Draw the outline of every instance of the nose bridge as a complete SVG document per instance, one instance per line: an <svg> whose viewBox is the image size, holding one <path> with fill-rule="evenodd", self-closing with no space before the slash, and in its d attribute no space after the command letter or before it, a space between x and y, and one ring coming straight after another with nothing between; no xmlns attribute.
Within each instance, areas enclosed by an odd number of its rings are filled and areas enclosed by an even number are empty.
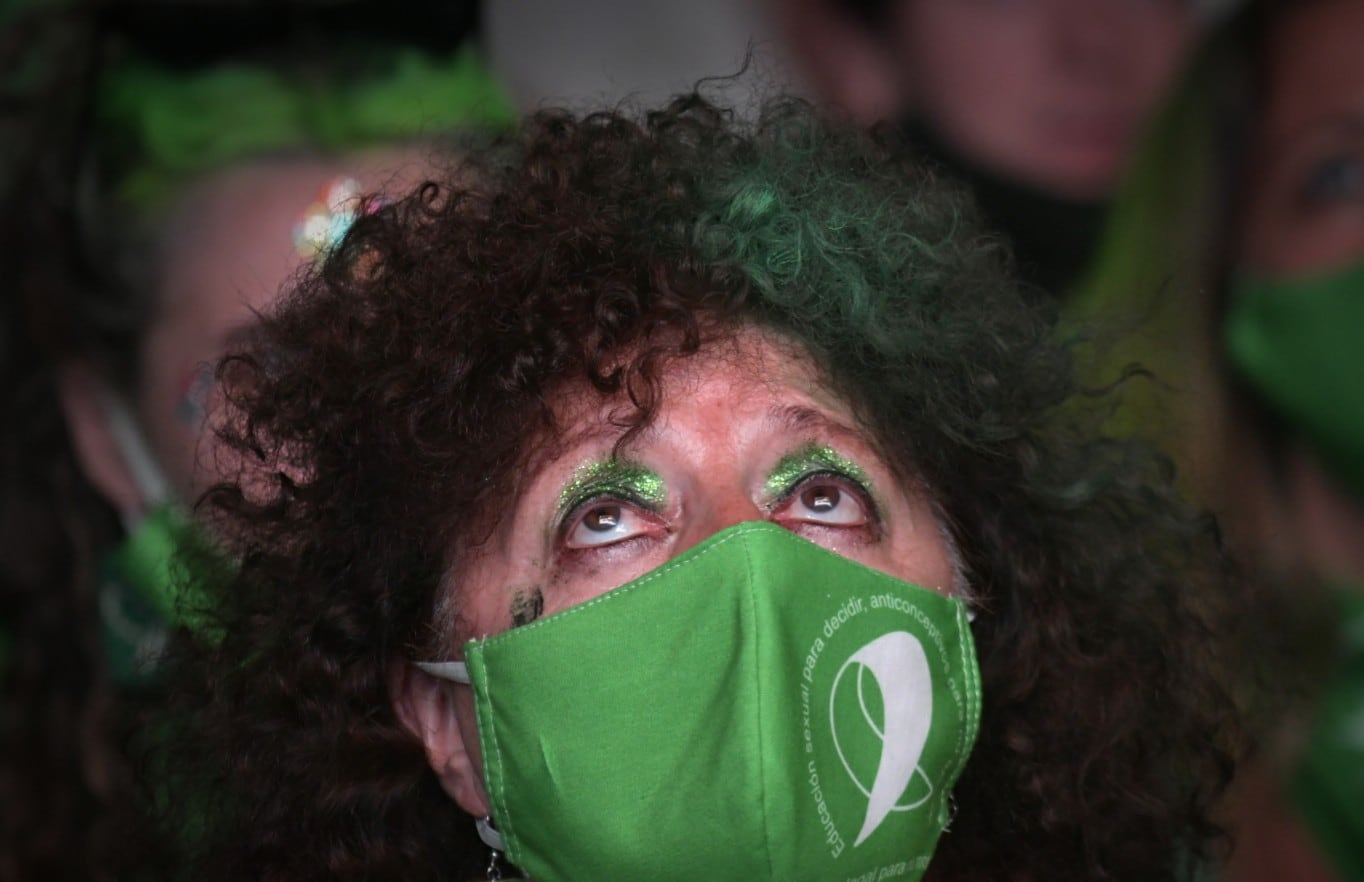
<svg viewBox="0 0 1364 882"><path fill-rule="evenodd" d="M674 545L674 553L679 554L725 529L743 522L765 519L766 513L760 505L748 496L741 485L715 482L708 486L693 499L690 511L686 513L683 526Z"/></svg>

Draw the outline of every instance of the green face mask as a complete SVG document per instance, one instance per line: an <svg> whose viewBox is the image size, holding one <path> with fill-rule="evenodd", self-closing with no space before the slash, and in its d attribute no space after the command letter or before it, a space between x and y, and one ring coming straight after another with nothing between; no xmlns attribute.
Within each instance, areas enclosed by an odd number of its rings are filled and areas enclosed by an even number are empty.
<svg viewBox="0 0 1364 882"><path fill-rule="evenodd" d="M1359 499L1364 501L1364 260L1328 274L1294 279L1244 278L1236 288L1226 323L1226 343L1232 364L1265 396L1269 403L1310 441L1325 466Z"/></svg>
<svg viewBox="0 0 1364 882"><path fill-rule="evenodd" d="M106 661L114 681L125 686L143 686L155 681L157 662L173 625L184 625L206 637L213 634L199 614L203 602L198 583L220 577L231 564L219 555L182 506L175 501L168 482L130 408L118 394L106 388L101 397L108 428L147 511L120 512L127 535L101 562L99 610Z"/></svg>
<svg viewBox="0 0 1364 882"><path fill-rule="evenodd" d="M980 681L965 608L960 601L909 584L825 550L773 525L748 522L723 531L642 578L559 614L465 646L467 663L422 664L427 672L473 685L495 836L484 836L536 882L728 880L850 880L918 880L949 818L949 794L974 743L980 712Z"/></svg>
<svg viewBox="0 0 1364 882"><path fill-rule="evenodd" d="M100 618L106 659L115 682L125 685L140 685L154 679L156 661L165 644L169 626L174 621L176 602L172 563L177 548L189 529L184 515L170 505L162 505L153 510L102 562L99 595Z"/></svg>

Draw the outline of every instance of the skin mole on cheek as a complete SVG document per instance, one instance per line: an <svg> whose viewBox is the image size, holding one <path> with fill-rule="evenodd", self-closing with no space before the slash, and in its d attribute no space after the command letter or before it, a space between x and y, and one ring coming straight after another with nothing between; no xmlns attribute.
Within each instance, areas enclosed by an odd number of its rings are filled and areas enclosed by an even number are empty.
<svg viewBox="0 0 1364 882"><path fill-rule="evenodd" d="M514 594L510 607L513 627L520 627L536 620L543 614L544 602L543 592L537 586L519 590Z"/></svg>

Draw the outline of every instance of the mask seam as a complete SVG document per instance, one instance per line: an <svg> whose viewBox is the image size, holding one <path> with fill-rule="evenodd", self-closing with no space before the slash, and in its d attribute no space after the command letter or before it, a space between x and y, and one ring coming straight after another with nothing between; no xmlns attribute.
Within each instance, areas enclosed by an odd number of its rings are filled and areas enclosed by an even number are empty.
<svg viewBox="0 0 1364 882"><path fill-rule="evenodd" d="M963 609L965 605L964 598L940 593L932 588L896 577L801 538L778 526L765 522L757 522L740 528L694 556L668 562L631 584L619 587L584 603L575 605L552 615L489 637L467 641L487 647L493 647L515 639L568 616L584 612L596 606L625 597L679 568L687 566L717 550L726 544L755 532L776 532L808 545L812 549L858 567L873 577L894 585L908 585Z"/></svg>
<svg viewBox="0 0 1364 882"><path fill-rule="evenodd" d="M485 690L485 699L488 709L486 727L480 715L476 714L481 735L492 743L497 760L498 786L489 788L496 793L493 797L502 817L495 818L507 846L507 856L513 863L517 863L520 856L519 840L514 832L509 805L506 799L506 773L499 740L497 735L491 690ZM485 672L484 681L487 682L485 657ZM489 776L485 767L485 779Z"/></svg>
<svg viewBox="0 0 1364 882"><path fill-rule="evenodd" d="M761 632L756 623L757 613L752 591L752 586L756 577L756 572L750 549L746 544L744 550L745 562L748 572L748 589L744 594L753 628L753 682L756 686L760 679L759 665L762 648L759 644ZM759 783L764 833L764 848L768 870L768 878L777 879L773 862L772 847L772 833L769 822L767 783L767 757L765 751L760 750ZM758 744L763 745L767 743L762 725L765 715L762 690L755 688L757 700Z"/></svg>
<svg viewBox="0 0 1364 882"><path fill-rule="evenodd" d="M513 863L517 865L521 850L506 795L506 772L496 728L492 694L490 690L484 690L488 710L486 725L481 715L476 715L481 736L492 743L497 761L497 785L490 787L492 797L501 817L495 818L507 846L507 857ZM670 571L702 557L732 541L754 532L764 532L772 525L754 524L753 526L741 529L716 543L696 556L666 567L666 571ZM486 670L487 656L481 650L493 641L489 639L477 652L483 656L485 683L490 679ZM666 572L662 569L636 585L641 588L647 581L663 576ZM745 556L751 576L753 569L749 552L745 549ZM575 610L609 598L604 596L579 607L570 608ZM530 630L541 623L531 623L517 631ZM768 851L768 864L771 869L770 845ZM485 780L490 776L485 768Z"/></svg>
<svg viewBox="0 0 1364 882"><path fill-rule="evenodd" d="M958 640L963 673L965 677L964 687L966 691L964 698L964 708L967 715L966 724L958 729L958 742L952 764L953 788L963 770L979 727L980 695L979 670L977 664L972 664L974 643L969 624L965 620L964 610L960 607L957 611Z"/></svg>

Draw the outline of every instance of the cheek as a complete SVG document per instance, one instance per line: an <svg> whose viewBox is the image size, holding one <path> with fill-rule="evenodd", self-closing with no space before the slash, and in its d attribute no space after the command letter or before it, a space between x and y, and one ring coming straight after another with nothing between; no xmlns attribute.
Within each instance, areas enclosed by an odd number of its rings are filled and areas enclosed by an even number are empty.
<svg viewBox="0 0 1364 882"><path fill-rule="evenodd" d="M887 504L885 533L881 542L861 548L851 548L842 554L901 579L943 593L950 593L955 586L957 573L950 545L931 506L926 499L916 497L891 500Z"/></svg>
<svg viewBox="0 0 1364 882"><path fill-rule="evenodd" d="M1253 200L1242 242L1241 256L1243 263L1258 270L1275 274L1297 274L1340 265L1364 254L1364 207L1356 206L1328 210L1304 211L1292 205L1291 200L1272 193Z"/></svg>
<svg viewBox="0 0 1364 882"><path fill-rule="evenodd" d="M545 568L534 549L501 546L494 535L481 552L458 564L454 581L458 599L454 627L454 641L459 644L506 631L515 626L523 625L556 611L553 602L554 593L545 586Z"/></svg>
<svg viewBox="0 0 1364 882"><path fill-rule="evenodd" d="M906 581L949 595L956 586L956 574L947 543L935 521L924 524L913 541L890 549L891 558L882 569Z"/></svg>
<svg viewBox="0 0 1364 882"><path fill-rule="evenodd" d="M545 586L543 612L547 615L584 603L643 576L667 562L673 550L667 542L645 543L642 549L625 542L610 551L580 557L580 563L562 568Z"/></svg>
<svg viewBox="0 0 1364 882"><path fill-rule="evenodd" d="M472 639L477 639L507 630L512 624L511 602L514 592L507 588L509 576L505 567L484 561L472 570L468 576L455 580L459 595L457 612L454 626L456 643L461 644Z"/></svg>
<svg viewBox="0 0 1364 882"><path fill-rule="evenodd" d="M954 118L977 128L998 125L1028 110L1038 90L1039 59L1027 33L989 23L977 29L955 23L931 28L906 40L904 53L914 96L926 109L944 117Z"/></svg>

